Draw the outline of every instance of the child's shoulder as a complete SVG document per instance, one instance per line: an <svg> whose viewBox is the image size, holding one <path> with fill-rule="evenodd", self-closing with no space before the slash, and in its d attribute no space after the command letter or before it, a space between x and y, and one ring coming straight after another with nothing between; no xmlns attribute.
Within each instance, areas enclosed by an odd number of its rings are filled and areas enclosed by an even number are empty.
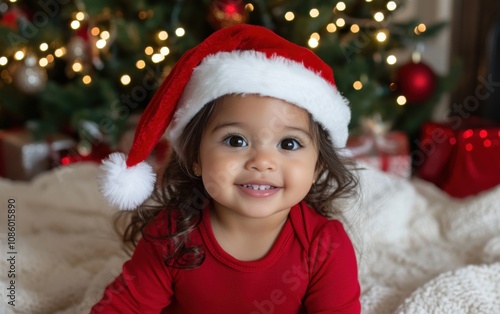
<svg viewBox="0 0 500 314"><path fill-rule="evenodd" d="M313 208L306 203L301 201L297 206L296 210L291 210L291 220L298 220L302 221L305 227L310 231L323 228L326 225L338 225L342 226L342 223L338 220L332 219L324 216L320 214Z"/></svg>
<svg viewBox="0 0 500 314"><path fill-rule="evenodd" d="M304 202L301 202L296 209L291 211L291 221L295 232L304 247L308 247L319 238L327 237L340 240L346 237L346 233L342 224L339 220L330 219L318 213L311 207Z"/></svg>

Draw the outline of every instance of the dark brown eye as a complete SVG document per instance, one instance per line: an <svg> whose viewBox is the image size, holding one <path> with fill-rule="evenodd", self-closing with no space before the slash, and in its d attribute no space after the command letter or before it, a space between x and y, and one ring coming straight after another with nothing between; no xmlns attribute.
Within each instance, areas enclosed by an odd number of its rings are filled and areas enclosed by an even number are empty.
<svg viewBox="0 0 500 314"><path fill-rule="evenodd" d="M292 138L287 138L283 140L278 144L278 147L284 150L295 150L300 148L301 147L300 143L296 140Z"/></svg>
<svg viewBox="0 0 500 314"><path fill-rule="evenodd" d="M232 147L244 147L248 146L248 144L244 138L240 136L236 135L232 135L230 136L229 136L224 139L224 143Z"/></svg>

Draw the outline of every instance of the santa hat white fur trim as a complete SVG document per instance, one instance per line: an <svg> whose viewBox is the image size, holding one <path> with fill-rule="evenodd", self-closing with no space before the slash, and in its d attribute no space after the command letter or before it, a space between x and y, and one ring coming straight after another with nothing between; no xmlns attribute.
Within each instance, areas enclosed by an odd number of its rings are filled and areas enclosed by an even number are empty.
<svg viewBox="0 0 500 314"><path fill-rule="evenodd" d="M264 53L253 51L233 51L231 52L220 52L206 57L199 66L195 68L179 102L175 115L166 132L166 136L171 142L174 149L178 148L178 138L189 121L209 102L227 94L257 94L281 99L305 109L311 113L314 120L320 123L330 134L334 147L341 148L345 146L348 135L348 125L351 115L347 100L339 93L336 87L332 85L317 73L305 68L303 64L295 62L280 56L267 57Z"/></svg>
<svg viewBox="0 0 500 314"><path fill-rule="evenodd" d="M130 210L134 209L143 203L152 193L154 188L156 177L151 166L144 161L132 167L127 168L125 155L120 153L113 153L106 159L102 161L101 170L103 170L99 179L99 187L104 196L111 204L117 206L123 210Z"/></svg>

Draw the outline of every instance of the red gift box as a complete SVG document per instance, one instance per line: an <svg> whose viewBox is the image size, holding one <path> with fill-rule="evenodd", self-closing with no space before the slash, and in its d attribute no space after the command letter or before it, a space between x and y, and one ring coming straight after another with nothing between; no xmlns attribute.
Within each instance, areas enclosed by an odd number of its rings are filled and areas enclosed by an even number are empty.
<svg viewBox="0 0 500 314"><path fill-rule="evenodd" d="M478 118L469 118L446 123L427 123L423 125L420 139L417 145L420 149L413 154L414 163L417 168L416 174L421 178L433 183L453 197L461 198L476 194L500 184L500 126Z"/></svg>
<svg viewBox="0 0 500 314"><path fill-rule="evenodd" d="M353 135L349 137L347 144L348 154L356 160L380 170L400 177L407 178L411 177L411 158L409 152L409 144L407 135L403 132L394 131L383 135L366 134L362 135Z"/></svg>

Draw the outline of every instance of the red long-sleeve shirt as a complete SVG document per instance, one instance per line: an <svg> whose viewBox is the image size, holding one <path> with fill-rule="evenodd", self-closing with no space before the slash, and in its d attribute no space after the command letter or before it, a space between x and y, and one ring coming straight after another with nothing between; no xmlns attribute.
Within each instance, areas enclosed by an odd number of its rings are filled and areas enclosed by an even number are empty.
<svg viewBox="0 0 500 314"><path fill-rule="evenodd" d="M185 270L167 267L163 262L162 247L150 241L140 240L131 259L124 264L122 274L105 289L103 299L92 308L91 313L124 313L241 314L279 314L360 313L360 305L359 301L360 289L357 277L357 266L353 247L341 223L336 220L329 220L318 214L304 203L300 203L292 208L286 223L270 251L261 259L254 261L239 261L224 251L217 242L211 228L208 208L203 210L202 223L190 234L192 243L201 245L205 252L205 259L200 267L190 270Z"/></svg>

